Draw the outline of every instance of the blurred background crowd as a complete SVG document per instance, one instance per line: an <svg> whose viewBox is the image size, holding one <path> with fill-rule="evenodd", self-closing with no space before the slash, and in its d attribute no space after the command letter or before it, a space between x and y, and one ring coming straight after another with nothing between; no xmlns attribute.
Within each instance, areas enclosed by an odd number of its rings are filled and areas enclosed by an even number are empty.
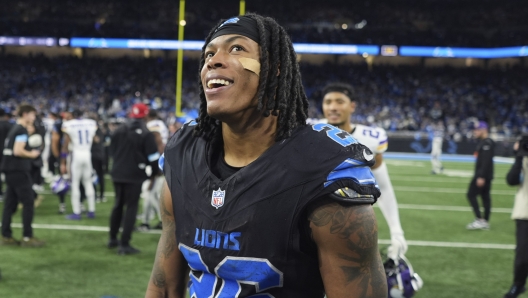
<svg viewBox="0 0 528 298"><path fill-rule="evenodd" d="M260 14L273 16L281 24L288 28L294 42L372 44L473 46L477 47L512 46L523 44L528 38L528 7L519 0L502 2L483 0L476 5L471 1L448 0L444 1L381 0L377 1L363 0L349 2L345 4L337 0L317 1L313 0L295 1L268 0L257 5ZM113 37L173 39L177 34L178 1L146 0L114 1L94 0L82 5L72 0L23 0L18 1L5 1L1 5L0 35L28 36L87 37ZM237 1L219 3L211 0L205 0L196 5L186 5L186 39L202 40L219 19L231 16L239 9Z"/></svg>
<svg viewBox="0 0 528 298"><path fill-rule="evenodd" d="M432 67L423 62L394 64L381 62L373 64L363 61L345 61L336 56L316 63L309 59L301 59L301 68L304 86L311 102L310 117L321 118L321 89L329 82L339 80L353 85L360 103L354 116L357 123L379 126L389 131L427 131L435 120L442 120L449 136L456 140L471 137L471 120L482 119L490 123L492 133L505 138L514 137L528 131L527 93L528 85L524 83L527 58L519 58L520 63L492 65L485 59L476 67L462 67L439 63ZM258 4L258 13L272 16L287 28L295 43L317 43L467 47L499 47L523 45L528 38L528 7L517 0L501 1L482 0L477 7L472 1L455 1L363 0L337 5L337 0L319 1L288 1L271 0ZM27 53L17 54L0 45L0 106L9 112L22 100L39 107L41 112L60 112L72 107L98 113L103 119L124 117L131 105L137 102L147 102L169 123L186 121L175 117L175 101L176 61L174 52L164 51L163 55L130 55L133 51L123 52L121 56L106 56L105 51L90 55L84 50L75 55ZM158 0L103 1L95 0L81 5L71 0L23 0L0 3L0 36L45 36L59 38L85 37L175 39L178 35L178 3ZM218 19L230 17L238 10L238 1L220 4L208 0L187 4L185 18L185 40L203 40ZM182 109L192 118L197 115L198 101L198 56L185 56L183 67Z"/></svg>

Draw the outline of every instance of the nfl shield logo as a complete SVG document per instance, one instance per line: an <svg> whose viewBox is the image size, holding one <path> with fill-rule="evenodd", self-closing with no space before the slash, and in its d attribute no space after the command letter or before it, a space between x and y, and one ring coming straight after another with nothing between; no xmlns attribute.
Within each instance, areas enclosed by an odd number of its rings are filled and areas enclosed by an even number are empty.
<svg viewBox="0 0 528 298"><path fill-rule="evenodd" d="M211 205L217 209L220 207L222 207L224 205L225 195L225 191L220 189L216 190L213 190L211 202Z"/></svg>

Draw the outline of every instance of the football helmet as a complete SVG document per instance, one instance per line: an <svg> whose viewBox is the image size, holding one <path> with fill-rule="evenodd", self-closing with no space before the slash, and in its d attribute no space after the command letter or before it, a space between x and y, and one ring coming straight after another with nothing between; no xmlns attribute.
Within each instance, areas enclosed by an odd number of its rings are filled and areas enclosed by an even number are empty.
<svg viewBox="0 0 528 298"><path fill-rule="evenodd" d="M62 177L59 176L54 178L50 184L51 191L56 194L60 195L64 195L68 192L70 188L70 184L68 180L67 180Z"/></svg>
<svg viewBox="0 0 528 298"><path fill-rule="evenodd" d="M418 274L414 272L411 264L403 255L400 258L396 260L389 258L384 262L385 273L387 277L388 293L388 298L408 298L413 297L415 293L423 287L423 281Z"/></svg>

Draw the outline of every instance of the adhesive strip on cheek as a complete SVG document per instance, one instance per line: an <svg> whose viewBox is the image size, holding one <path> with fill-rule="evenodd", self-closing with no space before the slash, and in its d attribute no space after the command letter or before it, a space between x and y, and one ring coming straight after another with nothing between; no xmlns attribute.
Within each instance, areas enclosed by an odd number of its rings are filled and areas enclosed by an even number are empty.
<svg viewBox="0 0 528 298"><path fill-rule="evenodd" d="M260 74L260 64L257 60L250 58L239 58L240 63L242 64L243 68L252 72L253 72L258 75Z"/></svg>

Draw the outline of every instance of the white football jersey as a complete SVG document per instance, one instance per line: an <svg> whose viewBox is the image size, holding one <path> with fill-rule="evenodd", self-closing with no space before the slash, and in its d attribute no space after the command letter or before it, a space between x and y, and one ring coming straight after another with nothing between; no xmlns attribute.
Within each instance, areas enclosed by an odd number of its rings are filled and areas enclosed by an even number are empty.
<svg viewBox="0 0 528 298"><path fill-rule="evenodd" d="M376 127L371 127L363 125L357 124L354 128L351 134L358 142L366 146L375 154L380 154L386 151L388 147L388 138L386 133L384 129Z"/></svg>
<svg viewBox="0 0 528 298"><path fill-rule="evenodd" d="M163 144L165 144L166 146L169 136L169 131L167 127L163 121L156 119L157 120L152 120L150 121L146 124L148 129L153 132L157 132L160 134Z"/></svg>
<svg viewBox="0 0 528 298"><path fill-rule="evenodd" d="M91 119L73 119L62 123L62 132L67 133L70 138L71 151L90 151L92 146L93 139L95 135L97 129L97 125L95 121Z"/></svg>

